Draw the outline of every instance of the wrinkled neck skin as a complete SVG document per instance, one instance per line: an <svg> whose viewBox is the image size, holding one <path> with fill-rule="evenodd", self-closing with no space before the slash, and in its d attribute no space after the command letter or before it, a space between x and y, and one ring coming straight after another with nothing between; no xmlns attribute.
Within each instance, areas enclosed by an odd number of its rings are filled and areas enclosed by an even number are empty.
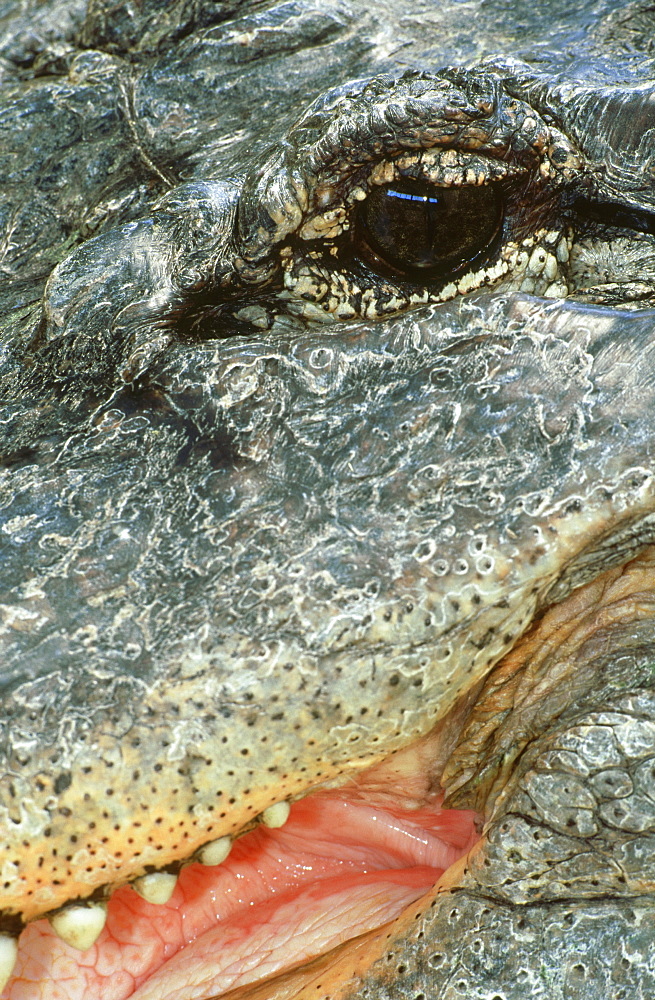
<svg viewBox="0 0 655 1000"><path fill-rule="evenodd" d="M606 998L655 996L655 793L655 19L647 4L484 4L245 3L231 10L132 7L99 3L40 5L30 56L23 11L6 19L8 149L6 267L0 366L0 646L2 650L0 964L3 1000L273 1000ZM498 220L479 225L490 237L473 250L447 272L402 267L370 238L371 200L390 190L397 202L486 186L497 192Z"/></svg>

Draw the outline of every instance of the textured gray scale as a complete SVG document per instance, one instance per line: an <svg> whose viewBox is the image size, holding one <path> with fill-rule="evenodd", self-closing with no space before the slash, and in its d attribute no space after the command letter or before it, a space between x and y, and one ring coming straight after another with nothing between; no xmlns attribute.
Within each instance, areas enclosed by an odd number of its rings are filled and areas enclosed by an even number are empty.
<svg viewBox="0 0 655 1000"><path fill-rule="evenodd" d="M219 832L236 833L262 809L410 743L486 677L544 610L655 542L654 19L650 3L481 0L391 4L354 0L171 4L57 2L0 5L0 248L2 255L0 471L0 680L0 822L6 834L0 930L143 874L143 865L175 864ZM447 1000L651 998L655 990L652 859L655 841L652 587L645 587L632 620L609 623L575 652L575 663L555 661L531 713L508 712L491 727L472 776L455 770L467 747L457 747L447 778L453 798L485 812L485 837L466 870L343 996ZM452 183L500 180L508 190L503 236L483 267L435 288L372 273L349 244L359 199L396 170ZM159 842L113 860L112 875L65 861L70 841L100 827L98 787L114 830L136 835L135 818L156 807L182 818L191 848ZM618 207L624 214L583 213L580 201ZM31 896L25 888L42 863L49 877Z"/></svg>

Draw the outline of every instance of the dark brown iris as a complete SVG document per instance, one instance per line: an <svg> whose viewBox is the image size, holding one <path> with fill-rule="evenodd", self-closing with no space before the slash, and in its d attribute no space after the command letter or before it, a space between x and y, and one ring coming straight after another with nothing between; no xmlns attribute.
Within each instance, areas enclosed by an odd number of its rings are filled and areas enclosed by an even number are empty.
<svg viewBox="0 0 655 1000"><path fill-rule="evenodd" d="M444 278L475 262L487 252L501 229L503 217L503 198L497 185L451 187L443 187L420 181L407 179L374 188L361 204L359 212L360 236L377 257L391 270L410 275L423 282Z"/></svg>

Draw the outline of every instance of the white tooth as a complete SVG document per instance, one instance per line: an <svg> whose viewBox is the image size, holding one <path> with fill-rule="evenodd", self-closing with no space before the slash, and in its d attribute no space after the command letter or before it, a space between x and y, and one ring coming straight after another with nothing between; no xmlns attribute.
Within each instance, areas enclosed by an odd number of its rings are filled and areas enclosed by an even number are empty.
<svg viewBox="0 0 655 1000"><path fill-rule="evenodd" d="M16 960L18 947L18 943L17 939L5 934L0 934L0 991L2 991L12 974Z"/></svg>
<svg viewBox="0 0 655 1000"><path fill-rule="evenodd" d="M160 905L167 903L173 895L177 882L177 875L165 872L155 872L136 879L132 885L136 892L149 903Z"/></svg>
<svg viewBox="0 0 655 1000"><path fill-rule="evenodd" d="M281 801L270 806L263 811L261 815L261 820L267 827L274 828L279 828L285 824L290 814L290 804L286 801Z"/></svg>
<svg viewBox="0 0 655 1000"><path fill-rule="evenodd" d="M230 852L232 844L232 840L228 835L208 843L202 847L198 854L198 859L203 865L210 866L215 866L221 864L228 856Z"/></svg>
<svg viewBox="0 0 655 1000"><path fill-rule="evenodd" d="M93 903L88 905L72 905L68 906L49 918L51 926L59 938L72 947L82 952L87 950L95 943L105 924L107 909L105 903Z"/></svg>

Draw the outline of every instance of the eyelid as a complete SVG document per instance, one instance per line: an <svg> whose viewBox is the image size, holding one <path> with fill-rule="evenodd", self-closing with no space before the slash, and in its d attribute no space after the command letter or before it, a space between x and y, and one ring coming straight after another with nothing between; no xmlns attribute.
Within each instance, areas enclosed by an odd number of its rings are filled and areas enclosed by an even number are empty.
<svg viewBox="0 0 655 1000"><path fill-rule="evenodd" d="M297 235L303 240L336 239L353 225L352 215L357 203L363 201L373 192L381 187L410 180L423 182L436 188L477 187L522 176L529 172L526 166L452 148L436 148L403 154L393 159L382 160L372 166L367 173L360 174L345 193L331 202L326 197L322 206L313 212L308 211L302 224L298 229Z"/></svg>
<svg viewBox="0 0 655 1000"><path fill-rule="evenodd" d="M581 167L577 152L559 131L546 123L530 106L505 92L494 74L470 71L465 82L454 82L446 72L433 76L412 71L399 79L383 77L342 87L313 104L289 133L286 140L273 149L267 160L246 177L239 205L234 266L239 279L250 284L270 279L279 265L280 249L292 240L336 240L350 225L350 207L365 197L369 184L383 184L401 175L411 159L421 158L424 179L443 185L486 183L510 172L534 171L541 181L564 182Z"/></svg>

